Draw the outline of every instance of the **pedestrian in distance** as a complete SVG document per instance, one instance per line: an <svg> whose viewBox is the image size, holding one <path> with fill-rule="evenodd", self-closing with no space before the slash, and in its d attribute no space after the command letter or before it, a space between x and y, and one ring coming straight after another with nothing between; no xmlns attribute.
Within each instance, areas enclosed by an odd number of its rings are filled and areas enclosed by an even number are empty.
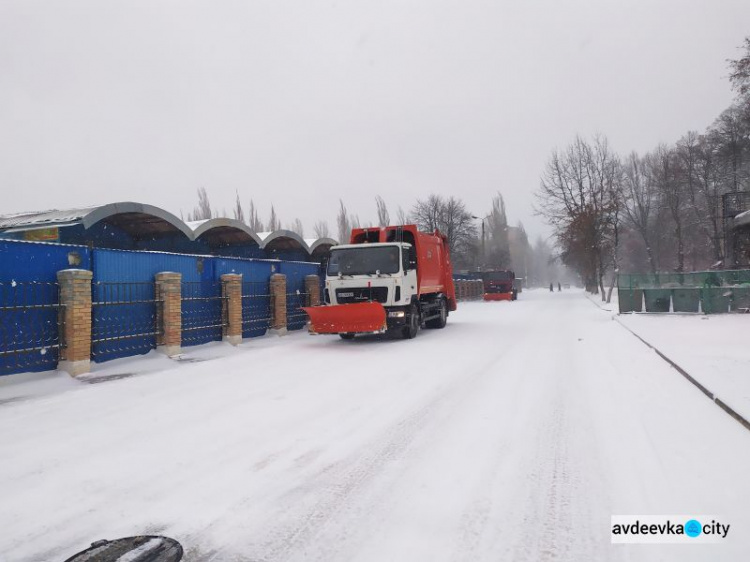
<svg viewBox="0 0 750 562"><path fill-rule="evenodd" d="M554 289L553 284L551 281L549 288L550 292L554 292Z"/></svg>
<svg viewBox="0 0 750 562"><path fill-rule="evenodd" d="M561 284L562 283L558 282L558 292L561 292Z"/></svg>

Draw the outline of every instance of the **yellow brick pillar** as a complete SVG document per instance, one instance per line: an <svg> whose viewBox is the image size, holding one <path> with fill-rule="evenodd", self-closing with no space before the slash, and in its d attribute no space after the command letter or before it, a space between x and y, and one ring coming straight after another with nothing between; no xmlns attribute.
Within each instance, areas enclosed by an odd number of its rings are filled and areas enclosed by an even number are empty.
<svg viewBox="0 0 750 562"><path fill-rule="evenodd" d="M305 289L307 296L307 306L319 306L321 302L320 295L320 278L316 275L312 274L305 277Z"/></svg>
<svg viewBox="0 0 750 562"><path fill-rule="evenodd" d="M286 275L282 274L273 274L270 278L271 312L271 319L270 332L279 335L286 335L287 331Z"/></svg>
<svg viewBox="0 0 750 562"><path fill-rule="evenodd" d="M155 275L155 294L157 302L157 324L159 332L157 336L157 349L169 356L181 354L181 274L172 272L162 272Z"/></svg>
<svg viewBox="0 0 750 562"><path fill-rule="evenodd" d="M60 338L63 345L60 350L58 368L73 376L77 376L90 372L92 307L92 272L87 270L72 269L58 271L57 276L60 292Z"/></svg>
<svg viewBox="0 0 750 562"><path fill-rule="evenodd" d="M221 275L223 306L223 341L224 341L236 346L242 342L242 274L225 274Z"/></svg>

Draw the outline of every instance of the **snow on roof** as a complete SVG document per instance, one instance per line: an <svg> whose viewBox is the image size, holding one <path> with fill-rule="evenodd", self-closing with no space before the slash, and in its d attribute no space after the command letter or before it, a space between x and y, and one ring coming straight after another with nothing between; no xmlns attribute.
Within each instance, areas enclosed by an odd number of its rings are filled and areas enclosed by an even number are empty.
<svg viewBox="0 0 750 562"><path fill-rule="evenodd" d="M204 220L190 221L186 221L186 223L192 230L196 230L199 227L207 222L212 219L202 219Z"/></svg>
<svg viewBox="0 0 750 562"><path fill-rule="evenodd" d="M33 212L25 212L5 215L0 217L0 229L7 229L22 226L37 226L49 224L64 223L79 221L88 214L98 208L97 205L92 207L85 207L62 210L55 209Z"/></svg>

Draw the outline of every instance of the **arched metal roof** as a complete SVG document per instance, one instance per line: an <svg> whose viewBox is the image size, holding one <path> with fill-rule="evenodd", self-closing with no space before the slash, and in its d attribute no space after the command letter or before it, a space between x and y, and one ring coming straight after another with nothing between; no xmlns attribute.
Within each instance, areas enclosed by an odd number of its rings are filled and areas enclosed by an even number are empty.
<svg viewBox="0 0 750 562"><path fill-rule="evenodd" d="M81 217L81 222L86 230L101 220L115 225L134 237L140 237L144 235L151 235L166 234L176 230L183 233L190 240L194 239L193 231L179 218L165 210L151 205L132 202L119 202L95 207Z"/></svg>
<svg viewBox="0 0 750 562"><path fill-rule="evenodd" d="M319 238L310 245L310 257L315 258L322 259L324 255L328 253L332 246L336 246L338 242L332 238Z"/></svg>
<svg viewBox="0 0 750 562"><path fill-rule="evenodd" d="M296 233L292 231L284 229L280 229L267 234L262 240L261 248L266 249L270 247L273 249L303 249L310 255L310 249L304 239Z"/></svg>
<svg viewBox="0 0 750 562"><path fill-rule="evenodd" d="M193 236L196 240L202 237L210 239L216 240L223 244L236 244L246 242L252 242L261 247L263 240L249 228L249 226L239 220L227 218L213 218L204 221L200 221L193 230Z"/></svg>
<svg viewBox="0 0 750 562"><path fill-rule="evenodd" d="M293 231L282 229L273 232L255 233L243 222L228 218L216 218L188 223L169 212L156 206L134 202L118 202L104 205L63 210L56 210L13 214L0 217L0 231L19 231L50 226L65 226L81 224L86 230L101 222L114 225L136 239L161 236L179 232L191 241L202 239L208 241L212 239L220 245L251 243L257 244L262 250L303 250L309 255L318 254L339 242L331 238L325 238L305 240Z"/></svg>
<svg viewBox="0 0 750 562"><path fill-rule="evenodd" d="M324 237L316 240L311 244L309 245L310 253L311 255L316 253L319 248L325 248L326 251L328 249L332 246L338 245L338 241L334 239L328 237Z"/></svg>

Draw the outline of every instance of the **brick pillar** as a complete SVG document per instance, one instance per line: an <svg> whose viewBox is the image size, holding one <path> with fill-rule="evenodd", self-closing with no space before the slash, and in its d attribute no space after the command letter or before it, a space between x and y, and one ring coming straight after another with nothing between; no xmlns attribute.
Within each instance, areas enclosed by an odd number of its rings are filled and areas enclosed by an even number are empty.
<svg viewBox="0 0 750 562"><path fill-rule="evenodd" d="M227 342L235 346L242 342L242 274L225 274L221 276L223 305L223 341Z"/></svg>
<svg viewBox="0 0 750 562"><path fill-rule="evenodd" d="M316 275L312 274L305 277L305 290L307 294L307 306L319 306L321 302L320 295L320 278Z"/></svg>
<svg viewBox="0 0 750 562"><path fill-rule="evenodd" d="M92 272L87 270L72 269L58 271L57 276L60 289L60 301L61 307L59 312L61 341L65 344L60 350L58 368L73 376L77 376L90 372L92 307Z"/></svg>
<svg viewBox="0 0 750 562"><path fill-rule="evenodd" d="M181 273L162 272L155 275L155 297L161 303L157 307L157 325L160 332L157 336L157 349L169 356L181 354Z"/></svg>
<svg viewBox="0 0 750 562"><path fill-rule="evenodd" d="M270 332L281 336L287 334L287 323L286 316L287 312L286 293L286 276L283 274L272 274L270 280L271 308L271 321Z"/></svg>

